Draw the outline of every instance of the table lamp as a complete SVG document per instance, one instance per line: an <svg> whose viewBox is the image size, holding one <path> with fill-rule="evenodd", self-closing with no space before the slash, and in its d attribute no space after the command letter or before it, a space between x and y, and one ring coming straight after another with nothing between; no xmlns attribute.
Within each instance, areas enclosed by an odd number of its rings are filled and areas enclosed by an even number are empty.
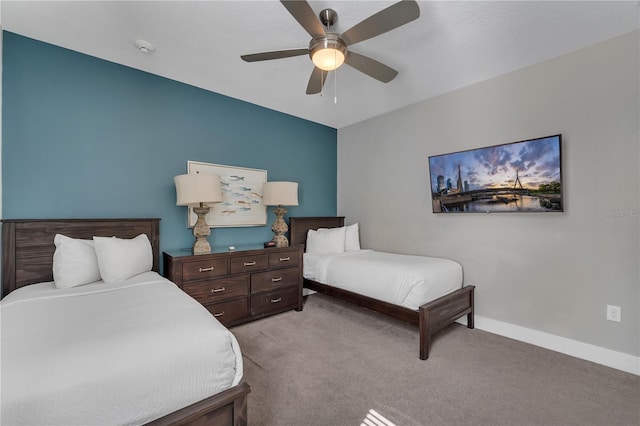
<svg viewBox="0 0 640 426"><path fill-rule="evenodd" d="M221 189L221 179L219 175L199 174L185 174L174 177L177 199L176 205L192 207L197 216L197 220L193 228L193 234L196 239L193 246L193 254L202 254L211 252L211 247L207 239L211 232L209 226L206 221L205 217L209 212L211 207L205 204L222 202L223 200Z"/></svg>
<svg viewBox="0 0 640 426"><path fill-rule="evenodd" d="M283 206L298 206L298 183L294 182L275 181L265 183L263 187L263 204L267 206L277 206L274 210L276 218L271 228L275 235L272 240L277 247L289 247L289 242L285 234L288 230L288 226L283 218L287 211Z"/></svg>

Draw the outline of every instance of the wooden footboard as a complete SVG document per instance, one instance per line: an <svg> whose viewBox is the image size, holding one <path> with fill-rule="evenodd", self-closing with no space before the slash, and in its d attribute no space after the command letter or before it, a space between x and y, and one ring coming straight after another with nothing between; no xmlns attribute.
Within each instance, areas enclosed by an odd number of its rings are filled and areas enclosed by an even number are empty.
<svg viewBox="0 0 640 426"><path fill-rule="evenodd" d="M460 317L467 315L467 328L474 329L474 292L475 286L470 285L421 306L419 310L420 358L425 361L428 357L432 336L440 330L456 321Z"/></svg>
<svg viewBox="0 0 640 426"><path fill-rule="evenodd" d="M245 381L236 386L211 397L198 402L161 418L155 420L147 424L149 426L166 426L170 425L177 426L187 425L194 426L202 425L213 426L242 426L247 425L247 400L250 387Z"/></svg>

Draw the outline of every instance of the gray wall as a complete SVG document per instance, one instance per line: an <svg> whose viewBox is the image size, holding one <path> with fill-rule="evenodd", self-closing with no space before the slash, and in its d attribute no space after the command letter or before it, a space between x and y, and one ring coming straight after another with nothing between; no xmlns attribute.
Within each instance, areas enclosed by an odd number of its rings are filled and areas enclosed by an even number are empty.
<svg viewBox="0 0 640 426"><path fill-rule="evenodd" d="M348 223L360 222L362 247L385 251L430 255L454 259L463 264L466 283L476 284L477 315L636 356L639 352L639 260L640 256L639 197L639 33L635 32L338 130L338 213L346 216ZM428 173L428 156L539 137L558 133L563 135L563 173L565 209L564 213L432 214ZM606 304L622 306L622 323L605 320Z"/></svg>

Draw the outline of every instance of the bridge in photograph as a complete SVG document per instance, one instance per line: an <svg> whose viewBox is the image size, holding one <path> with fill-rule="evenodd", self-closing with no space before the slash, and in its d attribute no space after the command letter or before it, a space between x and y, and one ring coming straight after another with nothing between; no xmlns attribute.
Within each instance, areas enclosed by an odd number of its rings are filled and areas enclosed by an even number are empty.
<svg viewBox="0 0 640 426"><path fill-rule="evenodd" d="M531 195L530 190L525 188L486 188L484 189L473 190L465 192L465 194L470 194L473 199L491 198L496 195L512 194L525 195Z"/></svg>

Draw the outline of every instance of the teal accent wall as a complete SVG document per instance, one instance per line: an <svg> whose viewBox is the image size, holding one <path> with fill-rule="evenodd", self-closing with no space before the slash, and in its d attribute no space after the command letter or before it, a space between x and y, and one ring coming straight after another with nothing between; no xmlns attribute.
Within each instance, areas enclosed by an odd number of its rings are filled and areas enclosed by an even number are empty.
<svg viewBox="0 0 640 426"><path fill-rule="evenodd" d="M299 206L289 208L288 216L336 215L337 133L335 129L134 69L4 31L3 42L2 218L74 218L161 217L161 249L189 248L194 238L186 224L186 208L175 205L174 175L185 173L188 160L267 170L269 180L286 180L299 182ZM273 237L269 226L275 218L270 207L266 227L212 228L211 242L221 246L267 241Z"/></svg>

